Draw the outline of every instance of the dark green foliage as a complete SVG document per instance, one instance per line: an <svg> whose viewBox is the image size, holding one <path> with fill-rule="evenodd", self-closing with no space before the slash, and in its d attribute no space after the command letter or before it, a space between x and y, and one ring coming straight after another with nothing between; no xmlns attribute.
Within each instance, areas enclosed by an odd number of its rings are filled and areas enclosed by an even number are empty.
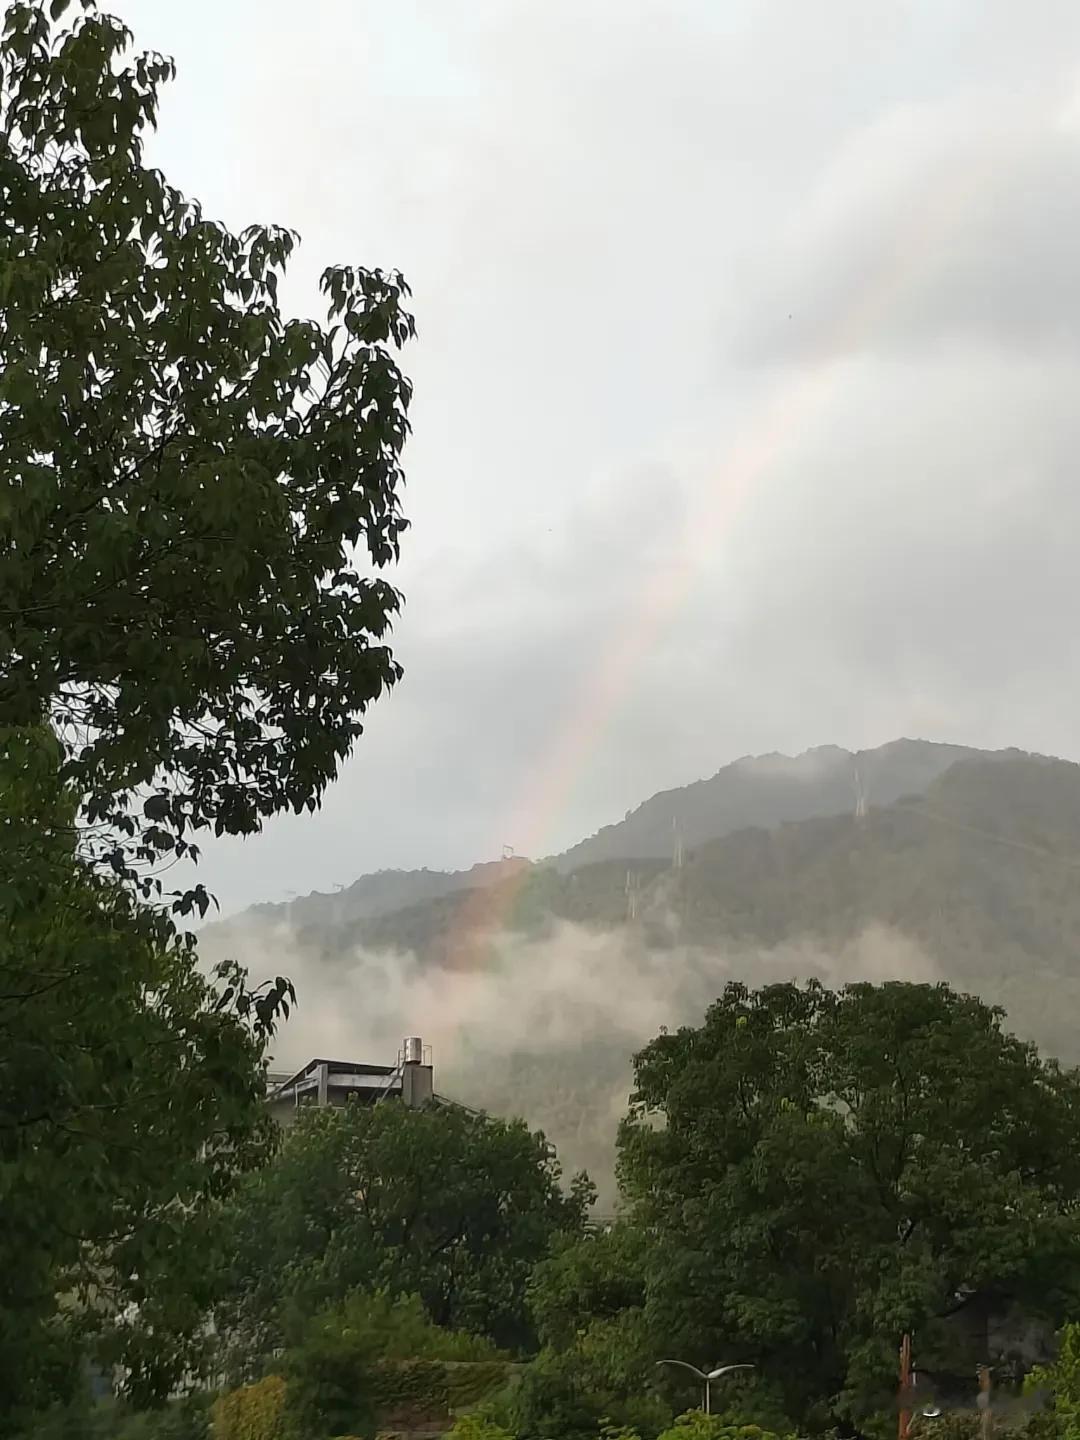
<svg viewBox="0 0 1080 1440"><path fill-rule="evenodd" d="M57 1409L34 1422L24 1433L25 1440L209 1440L211 1396L204 1392L194 1392L154 1410L137 1410L120 1401L87 1402Z"/></svg>
<svg viewBox="0 0 1080 1440"><path fill-rule="evenodd" d="M0 548L0 724L26 725L50 716L65 743L65 775L85 798L89 819L108 822L99 852L118 868L186 848L193 830L247 834L279 809L313 809L360 730L359 715L400 673L382 641L399 596L354 566L358 553L378 567L395 559L403 526L398 497L409 388L390 353L413 333L400 276L345 266L323 272L329 325L282 319L276 290L297 238L286 230L253 226L234 237L142 163L143 141L173 64L157 55L129 56L127 30L86 3L22 3L8 5L0 54Z"/></svg>
<svg viewBox="0 0 1080 1440"><path fill-rule="evenodd" d="M368 1376L379 1355L378 1336L365 1326L356 1333L336 1315L317 1316L299 1341L279 1362L287 1381L285 1405L288 1418L287 1428L299 1437L346 1434L372 1436L376 1422L375 1405Z"/></svg>
<svg viewBox="0 0 1080 1440"><path fill-rule="evenodd" d="M447 1423L454 1408L473 1404L505 1383L507 1367L490 1343L466 1334L443 1331L431 1323L416 1297L393 1300L387 1295L357 1292L307 1323L301 1339L285 1355L280 1363L287 1382L285 1413L298 1435L371 1434L375 1427L406 1423Z"/></svg>
<svg viewBox="0 0 1080 1440"><path fill-rule="evenodd" d="M126 890L86 869L76 858L72 825L76 804L59 782L57 747L48 730L0 732L0 1211L0 1374L0 1427L35 1404L62 1399L77 1389L84 1353L126 1364L133 1393L158 1396L184 1372L215 1286L213 1200L225 1194L236 1173L267 1158L273 1134L262 1106L264 1034L253 1010L237 1012L246 995L240 975L226 991L207 982L155 914L140 910ZM135 1329L121 1321L123 1309L138 1304L143 1325Z"/></svg>
<svg viewBox="0 0 1080 1440"><path fill-rule="evenodd" d="M512 1408L515 1427L522 1436L596 1435L606 1421L650 1437L663 1429L686 1403L700 1403L700 1388L681 1371L658 1368L658 1360L671 1357L672 1337L648 1310L656 1263L665 1263L662 1239L643 1228L620 1221L607 1231L557 1243L550 1258L536 1266L530 1288L530 1301L542 1350L515 1395ZM735 1377L714 1394L714 1405L733 1423L752 1417L782 1431L790 1428L775 1390L759 1376Z"/></svg>
<svg viewBox="0 0 1080 1440"><path fill-rule="evenodd" d="M558 1233L580 1233L589 1196L587 1183L579 1180L568 1197L561 1192L559 1166L542 1135L530 1133L523 1123L499 1121L448 1106L413 1111L396 1104L303 1111L272 1164L247 1179L229 1210L232 1262L229 1299L220 1312L221 1327L238 1344L240 1370L286 1335L299 1338L313 1313L360 1287L397 1296L418 1295L430 1320L438 1326L485 1336L500 1347L521 1348L531 1339L524 1297L531 1269Z"/></svg>
<svg viewBox="0 0 1080 1440"><path fill-rule="evenodd" d="M644 1303L648 1241L642 1230L621 1222L607 1229L580 1236L559 1237L549 1257L537 1263L529 1284L529 1304L540 1343L561 1351L571 1346L585 1325L595 1320L612 1320L641 1309Z"/></svg>
<svg viewBox="0 0 1080 1440"><path fill-rule="evenodd" d="M542 1349L513 1400L514 1427L523 1437L552 1435L595 1436L603 1419L631 1425L643 1433L653 1435L674 1413L658 1393L656 1363L663 1353L663 1338L649 1331L644 1312L649 1238L642 1230L621 1223L608 1231L564 1239L555 1245L552 1255L535 1267L528 1295Z"/></svg>
<svg viewBox="0 0 1080 1440"><path fill-rule="evenodd" d="M591 1331L591 1343L562 1352L546 1349L528 1366L509 1408L510 1428L523 1440L545 1440L545 1436L566 1440L595 1440L604 1419L631 1426L643 1436L653 1437L671 1420L672 1408L645 1384L638 1388L627 1385L622 1334L608 1335L602 1325ZM630 1347L637 1349L641 1340L634 1336Z"/></svg>
<svg viewBox="0 0 1080 1440"><path fill-rule="evenodd" d="M275 297L296 237L275 227L230 234L143 164L143 143L173 66L159 55L131 56L127 30L85 0L7 4L0 41L0 840L0 1365L0 1431L33 1405L75 1393L85 1353L124 1366L135 1397L160 1397L191 1363L218 1277L214 1219L235 1175L266 1157L272 1137L261 1103L263 1046L292 990L282 977L253 992L234 965L208 983L162 909L139 909L132 896L161 894L153 861L194 854L193 832L250 833L279 809L313 809L359 732L362 711L400 673L383 641L399 596L364 570L394 560L403 526L398 496L409 387L391 355L412 333L401 277L346 267L323 273L329 324L283 320ZM172 908L206 910L207 892L197 886Z"/></svg>
<svg viewBox="0 0 1080 1440"><path fill-rule="evenodd" d="M947 1317L968 1308L1009 1300L1046 1317L1068 1313L1080 1295L1080 1081L1002 1031L999 1013L945 986L854 985L836 994L817 986L774 985L755 993L733 983L710 1009L703 1027L658 1037L636 1059L635 1109L620 1138L620 1173L636 1218L653 1236L645 1311L653 1331L664 1334L678 1356L712 1363L714 1355L750 1359L781 1388L787 1410L805 1423L822 1424L833 1415L860 1423L893 1407L896 1343L905 1330L919 1333L921 1362L929 1372L970 1373L970 1361Z"/></svg>

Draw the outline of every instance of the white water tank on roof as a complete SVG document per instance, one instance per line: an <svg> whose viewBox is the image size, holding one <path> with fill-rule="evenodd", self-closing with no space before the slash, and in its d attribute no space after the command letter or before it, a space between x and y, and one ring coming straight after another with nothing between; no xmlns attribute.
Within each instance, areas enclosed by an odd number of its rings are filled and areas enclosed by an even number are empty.
<svg viewBox="0 0 1080 1440"><path fill-rule="evenodd" d="M405 1064L423 1064L423 1046L421 1037L406 1037L403 1046L403 1056Z"/></svg>

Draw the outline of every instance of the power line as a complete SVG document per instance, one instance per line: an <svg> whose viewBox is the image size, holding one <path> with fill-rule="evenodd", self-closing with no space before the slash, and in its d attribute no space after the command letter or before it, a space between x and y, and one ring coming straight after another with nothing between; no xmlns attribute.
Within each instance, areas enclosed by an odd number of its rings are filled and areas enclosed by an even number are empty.
<svg viewBox="0 0 1080 1440"><path fill-rule="evenodd" d="M1005 836L974 826L969 825L918 806L897 804L887 808L921 816L933 822L1007 847L1021 850L1034 855L1052 860L1071 870L1080 870L1080 861L1063 856L1047 847Z"/></svg>

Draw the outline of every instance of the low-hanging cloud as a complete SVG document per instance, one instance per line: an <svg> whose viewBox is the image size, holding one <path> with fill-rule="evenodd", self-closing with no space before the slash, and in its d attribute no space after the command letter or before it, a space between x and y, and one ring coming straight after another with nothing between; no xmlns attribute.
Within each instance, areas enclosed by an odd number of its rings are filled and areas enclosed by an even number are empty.
<svg viewBox="0 0 1080 1440"><path fill-rule="evenodd" d="M630 1097L633 1053L663 1028L700 1022L707 1005L730 979L756 985L812 976L833 987L859 979L932 981L941 978L936 964L908 936L882 925L871 925L845 944L828 951L808 938L765 949L730 943L713 947L647 946L627 931L599 931L561 922L541 939L501 930L488 941L489 964L472 970L435 967L409 952L351 949L337 962L313 961L288 925L231 928L203 945L207 955L225 952L247 965L256 979L270 971L289 975L296 984L299 1004L275 1041L274 1069L288 1070L316 1057L392 1063L404 1035L420 1035L432 1048L438 1092L499 1115L521 1115L555 1142L566 1173L585 1167L599 1184L602 1208L612 1206L615 1132Z"/></svg>

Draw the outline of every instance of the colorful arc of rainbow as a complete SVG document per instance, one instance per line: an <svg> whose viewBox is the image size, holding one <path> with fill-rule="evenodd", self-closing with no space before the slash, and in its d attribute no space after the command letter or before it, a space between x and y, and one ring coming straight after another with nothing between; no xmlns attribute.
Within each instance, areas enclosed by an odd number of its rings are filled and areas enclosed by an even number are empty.
<svg viewBox="0 0 1080 1440"><path fill-rule="evenodd" d="M862 347L885 315L921 273L929 269L937 249L994 179L1001 184L1003 166L988 159L964 174L945 170L917 214L912 214L869 283L840 316L811 366L780 384L719 467L706 499L687 525L679 555L656 570L614 644L590 676L578 701L510 812L504 834L527 841L526 854L541 853L581 773L633 683L643 657L657 645L710 554L722 527L731 527L753 485L765 475L792 439L825 408L841 373L840 360ZM525 866L514 878L489 892L472 891L458 907L447 948L449 963L471 969L492 934L504 925L528 870Z"/></svg>

